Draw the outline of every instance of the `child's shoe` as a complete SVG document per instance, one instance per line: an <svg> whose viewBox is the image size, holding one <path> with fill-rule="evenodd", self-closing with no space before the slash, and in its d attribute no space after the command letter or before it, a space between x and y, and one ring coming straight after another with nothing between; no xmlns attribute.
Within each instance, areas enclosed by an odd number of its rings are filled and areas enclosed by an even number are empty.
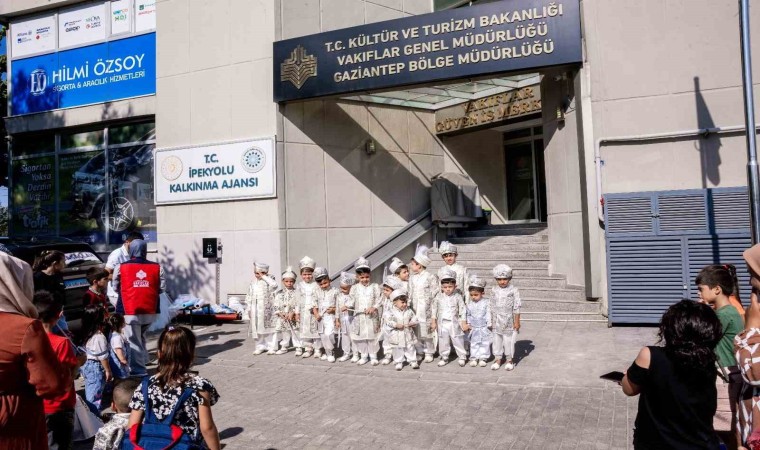
<svg viewBox="0 0 760 450"><path fill-rule="evenodd" d="M403 367L403 363L398 363L395 365L395 369L398 371L401 371Z"/></svg>
<svg viewBox="0 0 760 450"><path fill-rule="evenodd" d="M358 363L360 361L360 357L358 353L355 353L351 359L350 363Z"/></svg>
<svg viewBox="0 0 760 450"><path fill-rule="evenodd" d="M412 369L419 369L420 366L419 365L417 362L412 362L410 365Z"/></svg>
<svg viewBox="0 0 760 450"><path fill-rule="evenodd" d="M276 354L276 350L272 349L271 349L267 351L267 355L274 355Z"/></svg>
<svg viewBox="0 0 760 450"><path fill-rule="evenodd" d="M471 366L469 367L477 367L478 363L478 361L476 360L471 360L469 365Z"/></svg>
<svg viewBox="0 0 760 450"><path fill-rule="evenodd" d="M389 365L391 362L391 358L388 356L383 358L382 363L384 365Z"/></svg>
<svg viewBox="0 0 760 450"><path fill-rule="evenodd" d="M458 363L460 367L464 367L466 364L466 360L464 359L459 359Z"/></svg>
<svg viewBox="0 0 760 450"><path fill-rule="evenodd" d="M328 362L333 363L337 360L336 359L333 355L330 355L326 358Z"/></svg>
<svg viewBox="0 0 760 450"><path fill-rule="evenodd" d="M314 358L319 359L321 359L323 355L322 351L320 350L316 350L314 353Z"/></svg>
<svg viewBox="0 0 760 450"><path fill-rule="evenodd" d="M369 361L370 360L366 357L360 357L362 358L358 360L357 364L360 365L364 365L368 363Z"/></svg>
<svg viewBox="0 0 760 450"><path fill-rule="evenodd" d="M299 347L298 346L295 350L295 356L297 357L302 356L303 352L303 349Z"/></svg>
<svg viewBox="0 0 760 450"><path fill-rule="evenodd" d="M514 363L511 360L507 362L504 367L505 367L505 370L510 371L512 371L515 367Z"/></svg>
<svg viewBox="0 0 760 450"><path fill-rule="evenodd" d="M485 360L481 360L478 362L478 366L481 367L485 367L487 366L487 362Z"/></svg>
<svg viewBox="0 0 760 450"><path fill-rule="evenodd" d="M448 364L448 358L446 358L442 357L438 364L439 367L442 367Z"/></svg>
<svg viewBox="0 0 760 450"><path fill-rule="evenodd" d="M376 366L380 364L379 363L378 359L374 358L372 358L370 362L370 363L372 366Z"/></svg>
<svg viewBox="0 0 760 450"><path fill-rule="evenodd" d="M325 353L320 356L320 360L324 361L328 360L328 355Z"/></svg>
<svg viewBox="0 0 760 450"><path fill-rule="evenodd" d="M264 354L264 350L262 349L256 349L252 354L257 356L262 354L263 352Z"/></svg>
<svg viewBox="0 0 760 450"><path fill-rule="evenodd" d="M433 361L433 355L428 355L430 354L426 355L425 356L423 361L426 363L432 363Z"/></svg>
<svg viewBox="0 0 760 450"><path fill-rule="evenodd" d="M347 361L352 357L348 354L344 354L344 355L340 357L337 361L339 362L343 362Z"/></svg>
<svg viewBox="0 0 760 450"><path fill-rule="evenodd" d="M499 360L495 360L493 364L491 365L491 369L494 370L498 370L501 366L501 361Z"/></svg>
<svg viewBox="0 0 760 450"><path fill-rule="evenodd" d="M313 350L311 349L307 349L309 348L305 349L303 353L302 358L307 358L311 357L313 353L312 354Z"/></svg>
<svg viewBox="0 0 760 450"><path fill-rule="evenodd" d="M288 351L287 347L282 347L274 353L277 355L281 355L287 353Z"/></svg>

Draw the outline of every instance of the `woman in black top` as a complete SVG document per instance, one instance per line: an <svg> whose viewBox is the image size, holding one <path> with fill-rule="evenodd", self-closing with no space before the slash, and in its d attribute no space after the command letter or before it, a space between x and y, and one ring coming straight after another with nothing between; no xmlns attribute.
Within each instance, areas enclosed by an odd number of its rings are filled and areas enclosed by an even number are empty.
<svg viewBox="0 0 760 450"><path fill-rule="evenodd" d="M682 300L669 308L661 319L659 337L664 346L643 347L623 379L622 386L625 394L631 396L640 395L633 442L635 450L684 449L719 449L719 440L713 428L713 417L717 407L716 378L716 360L714 349L722 335L721 325L714 311L707 305L688 300Z"/></svg>
<svg viewBox="0 0 760 450"><path fill-rule="evenodd" d="M45 250L36 258L32 267L33 271L34 291L44 290L50 292L55 300L65 307L65 285L61 273L65 266L65 253L55 250ZM68 335L69 333L68 325L63 315L57 324L58 329L53 329L57 334Z"/></svg>

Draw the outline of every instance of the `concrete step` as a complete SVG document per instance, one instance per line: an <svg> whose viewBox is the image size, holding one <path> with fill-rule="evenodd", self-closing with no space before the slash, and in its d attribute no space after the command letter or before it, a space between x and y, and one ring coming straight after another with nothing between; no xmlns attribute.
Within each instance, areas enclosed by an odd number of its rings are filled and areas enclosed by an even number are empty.
<svg viewBox="0 0 760 450"><path fill-rule="evenodd" d="M566 288L562 289L556 288L544 288L522 287L515 281L515 286L519 288L521 297L538 299L557 300L563 300L586 301L585 290L577 289Z"/></svg>
<svg viewBox="0 0 760 450"><path fill-rule="evenodd" d="M527 298L521 298L522 304L521 312L525 313L542 312L573 312L594 313L599 314L601 306L600 302L588 301L562 300L554 300Z"/></svg>
<svg viewBox="0 0 760 450"><path fill-rule="evenodd" d="M548 234L540 234L536 235L516 235L512 236L508 235L469 237L454 237L447 239L451 242L457 245L471 244L494 243L492 244L501 243L505 244L514 243L533 243L548 242Z"/></svg>
<svg viewBox="0 0 760 450"><path fill-rule="evenodd" d="M504 259L483 259L464 261L458 258L457 262L468 268L468 270L486 270L490 272L491 269L498 264L505 263ZM521 269L548 270L548 260L534 260L511 260L506 262L514 270ZM444 262L440 259L433 259L429 269L435 268L436 270L444 265Z"/></svg>
<svg viewBox="0 0 760 450"><path fill-rule="evenodd" d="M460 251L457 260L463 265L465 261L473 260L471 261L486 260L490 259L493 260L507 261L516 260L549 260L549 251L466 251L468 252ZM440 259L440 256L435 255L435 259Z"/></svg>
<svg viewBox="0 0 760 450"><path fill-rule="evenodd" d="M520 318L521 322L591 322L606 323L609 321L598 312L591 312L587 313L581 312L553 312L544 311L540 312L521 312Z"/></svg>
<svg viewBox="0 0 760 450"><path fill-rule="evenodd" d="M528 268L530 269L513 268L513 273L514 279L533 278L565 279L565 276L555 275L549 275L546 268L542 269ZM476 275L488 281L492 278L492 267L486 268L473 268L466 266L469 274ZM438 271L442 265L438 265L427 268L432 271Z"/></svg>
<svg viewBox="0 0 760 450"><path fill-rule="evenodd" d="M523 242L503 243L493 242L487 242L475 244L455 244L459 253L463 252L486 251L484 250L493 251L549 251L549 246L548 242ZM431 251L430 254L438 255L441 253L437 251Z"/></svg>
<svg viewBox="0 0 760 450"><path fill-rule="evenodd" d="M530 236L541 235L547 235L548 231L544 228L514 228L506 230L501 229L485 228L487 229L463 230L458 232L457 237L478 237L501 236L522 236L526 235Z"/></svg>

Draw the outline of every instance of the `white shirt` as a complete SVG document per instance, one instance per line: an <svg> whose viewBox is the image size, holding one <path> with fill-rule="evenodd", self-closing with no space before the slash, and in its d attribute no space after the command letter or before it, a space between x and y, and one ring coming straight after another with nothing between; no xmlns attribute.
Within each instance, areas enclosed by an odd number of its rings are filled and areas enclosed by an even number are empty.
<svg viewBox="0 0 760 450"><path fill-rule="evenodd" d="M101 332L97 332L86 342L87 360L107 360L109 356L108 351L108 343L105 336Z"/></svg>
<svg viewBox="0 0 760 450"><path fill-rule="evenodd" d="M122 263L129 260L129 255L127 249L122 245L109 254L105 267L113 272ZM111 279L109 280L107 288L107 295L111 303L115 306L118 300L118 293L114 290Z"/></svg>

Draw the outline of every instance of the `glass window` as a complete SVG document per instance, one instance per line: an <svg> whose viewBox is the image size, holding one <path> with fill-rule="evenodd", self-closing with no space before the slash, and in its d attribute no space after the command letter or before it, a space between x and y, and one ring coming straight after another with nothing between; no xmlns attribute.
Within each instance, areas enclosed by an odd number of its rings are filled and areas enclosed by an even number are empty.
<svg viewBox="0 0 760 450"><path fill-rule="evenodd" d="M12 169L12 181L13 185L12 198L13 205L12 222L12 228L15 236L54 236L56 232L57 219L56 215L55 176L55 155L13 161Z"/></svg>
<svg viewBox="0 0 760 450"><path fill-rule="evenodd" d="M154 144L145 144L136 146L109 149L109 174L111 181L111 193L107 212L104 207L100 214L105 220L111 236L110 244L119 244L123 241L122 234L137 228L151 240L149 236L155 236L156 228L156 212L153 196L153 164Z"/></svg>
<svg viewBox="0 0 760 450"><path fill-rule="evenodd" d="M100 211L105 201L106 188L105 165L105 151L100 151L63 154L59 156L58 173L60 181L59 190L60 226L60 235L93 244L105 242L105 230L100 215Z"/></svg>
<svg viewBox="0 0 760 450"><path fill-rule="evenodd" d="M137 142L146 141L155 139L155 122L145 122L143 123L135 123L109 127L109 145L114 145Z"/></svg>
<svg viewBox="0 0 760 450"><path fill-rule="evenodd" d="M101 130L84 131L65 133L61 135L61 149L68 149L82 147L104 145L104 129L99 129Z"/></svg>
<svg viewBox="0 0 760 450"><path fill-rule="evenodd" d="M51 153L55 151L55 134L27 134L25 135L15 135L13 138L13 146L12 150L14 156L24 156L43 153Z"/></svg>

